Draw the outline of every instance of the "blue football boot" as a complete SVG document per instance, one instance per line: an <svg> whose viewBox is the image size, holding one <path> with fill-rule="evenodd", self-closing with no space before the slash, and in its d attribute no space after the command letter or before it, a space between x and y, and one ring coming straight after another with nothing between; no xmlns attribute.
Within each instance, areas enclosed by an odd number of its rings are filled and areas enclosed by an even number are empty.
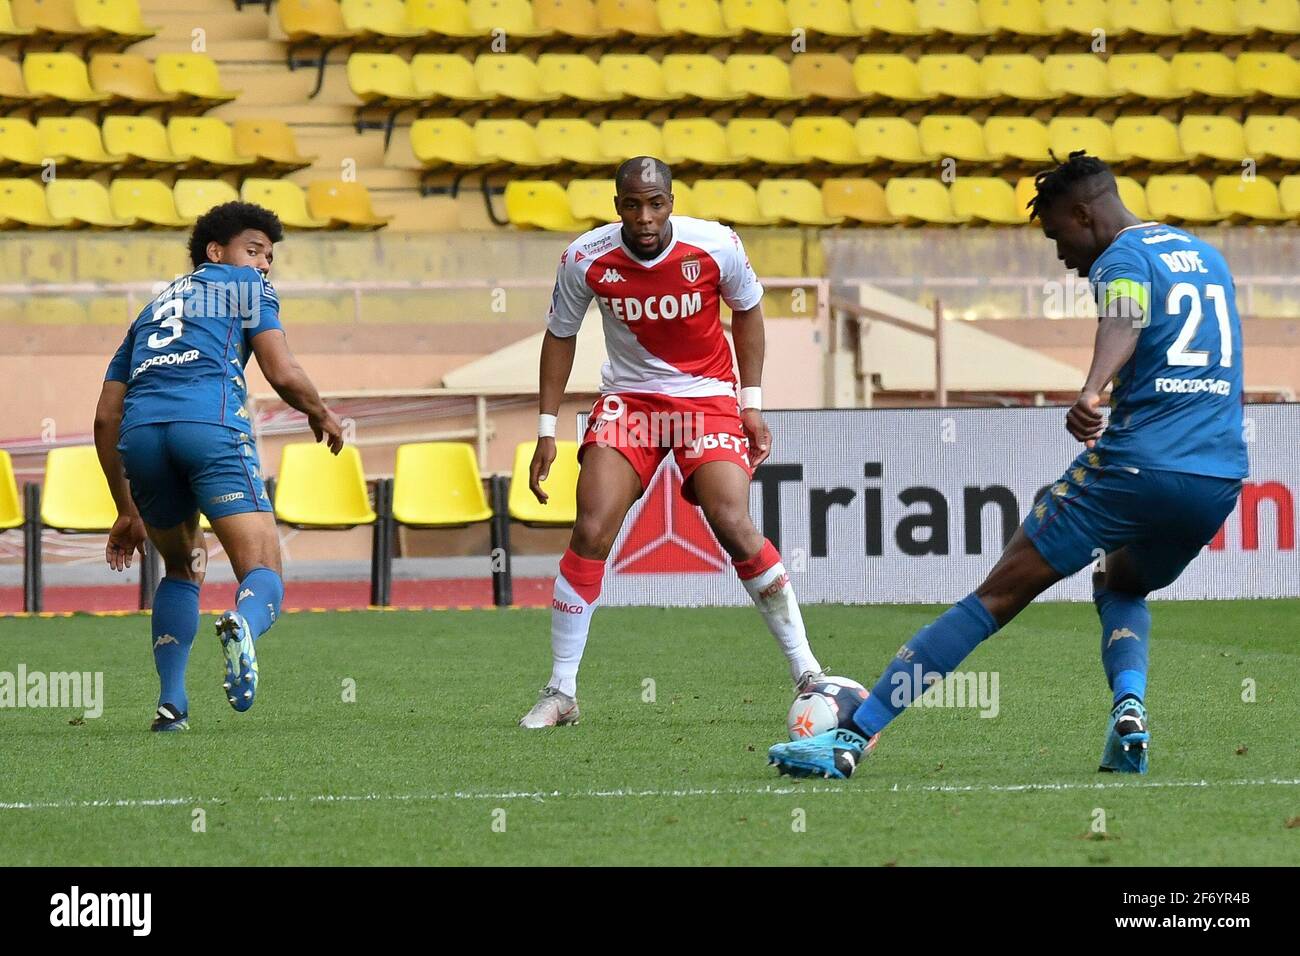
<svg viewBox="0 0 1300 956"><path fill-rule="evenodd" d="M1128 696L1115 705L1110 715L1106 739L1099 771L1146 774L1148 770L1148 751L1150 739L1148 728L1148 714L1142 701Z"/></svg>
<svg viewBox="0 0 1300 956"><path fill-rule="evenodd" d="M768 750L769 765L775 765L780 773L794 777L820 776L825 778L846 779L852 775L860 759L874 748L880 734L867 738L853 731L840 728L805 739L775 744Z"/></svg>
<svg viewBox="0 0 1300 956"><path fill-rule="evenodd" d="M150 730L154 732L165 732L184 731L189 729L187 712L183 712L171 704L165 703L158 707L155 717L150 726Z"/></svg>
<svg viewBox="0 0 1300 956"><path fill-rule="evenodd" d="M247 622L241 615L234 611L226 611L218 619L215 626L217 635L220 640L226 664L226 674L223 686L228 701L236 712L245 712L251 708L255 700L258 682L258 667L254 645Z"/></svg>

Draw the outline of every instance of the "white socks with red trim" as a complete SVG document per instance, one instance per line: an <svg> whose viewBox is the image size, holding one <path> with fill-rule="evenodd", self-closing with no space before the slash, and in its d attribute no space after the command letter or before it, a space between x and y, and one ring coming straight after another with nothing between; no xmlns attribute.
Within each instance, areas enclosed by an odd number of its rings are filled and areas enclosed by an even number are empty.
<svg viewBox="0 0 1300 956"><path fill-rule="evenodd" d="M571 697L576 697L576 677L588 635L591 617L598 602L604 570L604 561L580 557L567 548L561 559L553 590L551 639L553 660L553 670L548 685Z"/></svg>
<svg viewBox="0 0 1300 956"><path fill-rule="evenodd" d="M821 667L810 648L800 610L788 575L783 565L778 550L765 538L763 546L754 557L741 561L732 561L742 583L788 660L792 678L796 680L807 671L820 672Z"/></svg>

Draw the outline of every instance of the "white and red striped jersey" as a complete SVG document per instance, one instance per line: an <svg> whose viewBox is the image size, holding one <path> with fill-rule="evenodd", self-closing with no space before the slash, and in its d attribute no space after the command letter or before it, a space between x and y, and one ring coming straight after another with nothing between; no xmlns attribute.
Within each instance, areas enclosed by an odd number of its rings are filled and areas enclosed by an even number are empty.
<svg viewBox="0 0 1300 956"><path fill-rule="evenodd" d="M559 338L576 335L593 298L602 314L608 360L602 368L602 392L656 393L687 398L737 394L732 355L721 325L720 304L723 300L736 312L754 307L764 293L734 230L717 222L672 215L672 238L661 254L652 260L639 259L623 243L620 223L606 224L581 235L562 254L547 321L548 329Z"/></svg>

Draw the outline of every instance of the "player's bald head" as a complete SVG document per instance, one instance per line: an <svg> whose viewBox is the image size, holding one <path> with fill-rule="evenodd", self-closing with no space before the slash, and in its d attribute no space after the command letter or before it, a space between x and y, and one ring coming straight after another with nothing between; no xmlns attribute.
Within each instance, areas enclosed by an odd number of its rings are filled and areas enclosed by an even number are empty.
<svg viewBox="0 0 1300 956"><path fill-rule="evenodd" d="M654 157L646 156L637 156L624 161L618 168L615 175L616 195L622 195L632 192L661 192L666 195L672 192L672 177L670 168L662 161Z"/></svg>

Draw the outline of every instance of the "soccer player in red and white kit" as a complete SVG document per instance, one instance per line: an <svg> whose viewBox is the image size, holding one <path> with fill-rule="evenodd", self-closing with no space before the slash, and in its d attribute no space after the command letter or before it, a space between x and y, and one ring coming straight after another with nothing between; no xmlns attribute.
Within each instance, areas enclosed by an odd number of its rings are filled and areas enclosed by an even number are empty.
<svg viewBox="0 0 1300 956"><path fill-rule="evenodd" d="M648 156L624 161L616 175L615 207L620 221L592 229L570 244L561 258L541 352L539 437L530 472L530 489L542 504L548 499L541 486L556 456L556 418L574 358L577 332L593 298L603 319L608 361L602 369L602 391L579 449L581 468L577 488L577 519L555 581L552 608L552 674L535 705L519 723L534 728L577 723L576 676L601 588L605 560L626 516L667 454L674 453L687 500L698 505L787 659L797 688L823 676L810 647L796 598L777 549L755 528L749 513L751 472L770 455L771 435L761 415L760 381L764 355L762 288L733 229L716 222L673 215L672 175L665 163ZM731 308L739 387L719 314L723 300Z"/></svg>

